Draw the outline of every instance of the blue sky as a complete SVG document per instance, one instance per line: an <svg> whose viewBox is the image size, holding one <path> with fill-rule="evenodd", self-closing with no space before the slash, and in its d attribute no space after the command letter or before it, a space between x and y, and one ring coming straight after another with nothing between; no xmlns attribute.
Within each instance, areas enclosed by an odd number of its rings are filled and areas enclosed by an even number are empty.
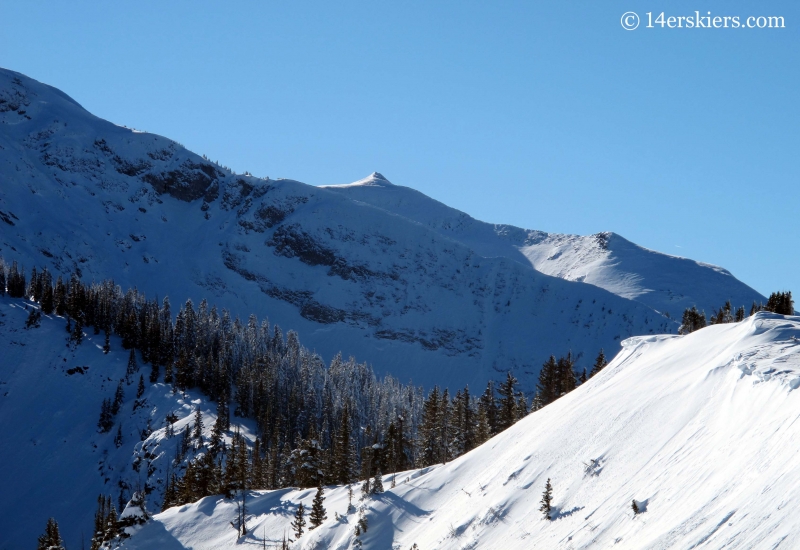
<svg viewBox="0 0 800 550"><path fill-rule="evenodd" d="M721 265L762 293L784 288L800 293L800 254L798 250L800 119L800 2L557 0L495 3L462 1L454 2L43 2L4 1L0 31L0 64L62 89L91 111L114 122L168 136L224 165L261 176L288 177L316 185L354 181L376 171L483 220L549 231L586 234L610 230L649 248ZM646 29L646 12L684 17L698 11L720 16L785 16L786 29ZM619 18L626 11L637 11L644 22L634 32L622 29Z"/></svg>

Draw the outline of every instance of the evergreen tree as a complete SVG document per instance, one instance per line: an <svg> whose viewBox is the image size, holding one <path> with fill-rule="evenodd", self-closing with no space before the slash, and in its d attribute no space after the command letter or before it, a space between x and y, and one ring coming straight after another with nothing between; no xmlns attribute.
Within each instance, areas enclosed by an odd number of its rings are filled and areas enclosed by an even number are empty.
<svg viewBox="0 0 800 550"><path fill-rule="evenodd" d="M498 392L500 396L499 403L499 421L498 426L500 431L507 429L515 423L518 417L517 404L515 388L518 381L509 370L505 381L499 385Z"/></svg>
<svg viewBox="0 0 800 550"><path fill-rule="evenodd" d="M106 329L105 332L103 351L104 354L108 354L110 351L110 334L108 329Z"/></svg>
<svg viewBox="0 0 800 550"><path fill-rule="evenodd" d="M548 477L546 484L540 504L539 511L543 513L545 519L550 520L552 519L551 514L552 492L552 487L550 479Z"/></svg>
<svg viewBox="0 0 800 550"><path fill-rule="evenodd" d="M26 289L24 270L20 270L16 261L13 261L8 273L7 284L9 296L13 298L21 298L25 297Z"/></svg>
<svg viewBox="0 0 800 550"><path fill-rule="evenodd" d="M114 399L111 406L111 413L114 417L119 413L120 408L124 401L124 393L123 384L122 380L120 380L116 389Z"/></svg>
<svg viewBox="0 0 800 550"><path fill-rule="evenodd" d="M52 277L45 267L41 276L42 284L42 291L40 305L41 303L42 312L47 315L52 314L55 308L54 291L53 292Z"/></svg>
<svg viewBox="0 0 800 550"><path fill-rule="evenodd" d="M479 401L479 406L482 407L485 413L489 427L489 435L492 436L498 433L498 417L497 406L494 393L494 381L489 381L486 388Z"/></svg>
<svg viewBox="0 0 800 550"><path fill-rule="evenodd" d="M121 423L120 425L119 423L117 432L114 439L114 443L117 448L121 447L123 443L123 437L121 427Z"/></svg>
<svg viewBox="0 0 800 550"><path fill-rule="evenodd" d="M302 503L300 503L297 509L295 514L294 519L291 523L291 526L294 532L296 538L300 538L303 534L306 523L304 516L305 511L304 507Z"/></svg>
<svg viewBox="0 0 800 550"><path fill-rule="evenodd" d="M706 325L706 317L704 312L699 312L694 305L691 309L687 308L683 314L681 326L679 328L679 334L688 334L705 327Z"/></svg>
<svg viewBox="0 0 800 550"><path fill-rule="evenodd" d="M382 481L382 474L380 468L375 474L373 480L371 490L371 494L379 494L384 492L384 489Z"/></svg>
<svg viewBox="0 0 800 550"><path fill-rule="evenodd" d="M544 363L540 372L537 384L537 391L542 406L548 405L560 396L559 391L560 386L558 378L559 371L559 367L557 362L555 356L551 355L549 359Z"/></svg>
<svg viewBox="0 0 800 550"><path fill-rule="evenodd" d="M45 531L38 539L38 543L37 550L64 550L64 544L59 532L58 524L53 518L49 518L46 527Z"/></svg>
<svg viewBox="0 0 800 550"><path fill-rule="evenodd" d="M784 315L794 315L794 304L791 291L786 292L772 292L764 309L771 312Z"/></svg>
<svg viewBox="0 0 800 550"><path fill-rule="evenodd" d="M100 432L104 433L109 431L113 425L112 403L110 399L106 398L102 402L100 418L98 422L98 428Z"/></svg>
<svg viewBox="0 0 800 550"><path fill-rule="evenodd" d="M327 518L325 509L323 505L324 498L322 485L319 485L313 501L309 521L309 529L312 530L322 524Z"/></svg>
<svg viewBox="0 0 800 550"><path fill-rule="evenodd" d="M202 413L199 408L195 410L195 414L193 430L193 437L198 444L198 447L202 442L202 436L203 428Z"/></svg>
<svg viewBox="0 0 800 550"><path fill-rule="evenodd" d="M560 357L557 363L558 373L557 398L565 395L574 389L577 385L574 370L574 361L570 350L565 357Z"/></svg>
<svg viewBox="0 0 800 550"><path fill-rule="evenodd" d="M83 333L83 315L79 312L75 320L75 324L73 329L71 333L70 339L74 342L76 346L80 345L82 343Z"/></svg>
<svg viewBox="0 0 800 550"><path fill-rule="evenodd" d="M61 275L57 279L56 285L54 291L55 311L57 315L62 316L66 314L67 309L66 294L67 290L64 284Z"/></svg>
<svg viewBox="0 0 800 550"><path fill-rule="evenodd" d="M423 405L422 420L419 429L419 448L420 466L425 467L438 463L440 458L441 440L441 434L439 430L440 401L439 386L434 386Z"/></svg>
<svg viewBox="0 0 800 550"><path fill-rule="evenodd" d="M594 376L600 372L608 363L605 356L603 348L602 347L596 359L591 371L589 375L590 378Z"/></svg>
<svg viewBox="0 0 800 550"><path fill-rule="evenodd" d="M137 526L145 524L151 517L146 508L146 498L145 491L135 491L132 496L130 501L126 505L119 522L120 533L123 538L127 538L128 534L125 532L125 528Z"/></svg>
<svg viewBox="0 0 800 550"><path fill-rule="evenodd" d="M99 550L102 545L106 540L105 536L108 519L111 509L110 497L107 499L104 495L100 494L97 499L98 505L94 520L94 527L93 536L91 540L91 550Z"/></svg>
<svg viewBox="0 0 800 550"><path fill-rule="evenodd" d="M140 378L137 387L136 398L137 400L141 399L144 395L145 391L145 385L143 377L143 375L140 375Z"/></svg>
<svg viewBox="0 0 800 550"><path fill-rule="evenodd" d="M634 515L638 515L640 512L640 510L637 503L635 499L633 500L632 501L632 505L631 507Z"/></svg>
<svg viewBox="0 0 800 550"><path fill-rule="evenodd" d="M129 358L126 371L126 380L130 385L131 378L139 369L136 358L135 349L130 350Z"/></svg>
<svg viewBox="0 0 800 550"><path fill-rule="evenodd" d="M111 508L106 520L106 525L104 537L105 542L110 541L119 536L119 530L118 517L117 512L115 506L111 503Z"/></svg>

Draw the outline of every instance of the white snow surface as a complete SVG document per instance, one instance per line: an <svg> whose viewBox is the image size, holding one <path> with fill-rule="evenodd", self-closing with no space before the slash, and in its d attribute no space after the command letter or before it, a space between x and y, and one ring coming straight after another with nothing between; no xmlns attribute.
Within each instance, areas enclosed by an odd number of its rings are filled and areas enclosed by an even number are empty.
<svg viewBox="0 0 800 550"><path fill-rule="evenodd" d="M118 126L93 116L62 92L11 71L0 69L0 256L29 268L47 266L56 274L78 271L85 281L111 278L124 287L136 287L150 296L170 296L174 304L205 299L246 319L251 313L298 332L303 343L329 360L338 352L372 364L375 370L415 384L483 388L488 380L512 371L530 393L543 360L572 351L579 367L589 367L600 347L613 356L623 339L633 335L675 332L682 308L695 304L709 312L729 299L738 307L764 298L722 270L646 251L618 237L569 237L480 222L407 187L392 184L378 172L354 184L320 188L293 181L239 176L163 137Z"/></svg>
<svg viewBox="0 0 800 550"><path fill-rule="evenodd" d="M355 503L366 511L370 530L362 536L363 548L408 550L415 542L420 549L558 549L601 548L639 549L696 548L756 549L800 547L800 473L796 467L800 444L800 367L800 318L760 313L740 323L712 326L686 336L662 335L630 338L604 371L560 400L529 416L480 447L447 465L397 475L397 486L391 489L391 475L384 478L385 493ZM314 489L250 493L248 522L251 534L239 539L229 523L236 515L234 503L215 496L161 513L122 547L129 549L229 549L273 544L292 532L289 525L298 503L310 506ZM353 549L356 513L348 513L345 487L329 487L326 491L327 521L292 544L295 549ZM553 485L553 521L544 521L538 507L547 478ZM642 512L634 517L630 506L634 499Z"/></svg>

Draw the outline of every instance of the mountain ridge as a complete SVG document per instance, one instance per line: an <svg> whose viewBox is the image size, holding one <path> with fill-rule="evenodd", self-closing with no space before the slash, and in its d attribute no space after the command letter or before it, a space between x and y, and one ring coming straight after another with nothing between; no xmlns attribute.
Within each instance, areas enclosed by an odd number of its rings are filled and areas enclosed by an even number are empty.
<svg viewBox="0 0 800 550"><path fill-rule="evenodd" d="M343 549L357 547L356 538L367 548L478 548L516 550L532 548L703 548L707 549L795 547L800 541L800 527L793 506L800 491L794 458L800 447L800 425L795 420L800 388L800 318L761 312L738 323L715 325L684 336L662 335L634 337L623 342L622 350L605 369L582 386L522 420L479 447L449 463L397 475L395 488L389 475L382 480L387 492L354 501L368 519L369 530L358 537L355 529L359 513L347 510L347 487L326 487L327 521L298 539L292 547ZM300 503L310 507L314 488L250 493L250 534L242 540L224 522L235 514L235 503L214 496L162 513L121 548L136 550L159 544L161 548L234 548L241 544L279 543ZM552 522L544 519L538 505L548 479L553 481Z"/></svg>
<svg viewBox="0 0 800 550"><path fill-rule="evenodd" d="M242 316L253 313L299 331L307 342L328 359L339 351L372 363L378 371L426 385L479 386L512 370L530 394L541 363L550 355L573 351L580 367L587 367L601 347L611 353L630 335L675 331L678 323L651 305L619 296L597 285L555 277L538 270L520 247L532 232L509 226L485 224L376 173L353 185L316 188L290 179L271 180L235 174L163 137L131 130L96 118L65 95L19 74L1 70L0 75L0 216L6 225L0 238L0 253L29 267L46 265L56 273L78 272L85 278L113 278L125 286L138 286L151 295L191 296L196 302L206 297ZM699 305L720 305L735 292L757 301L764 298L733 278L728 288L711 282ZM616 272L605 279L620 280Z"/></svg>

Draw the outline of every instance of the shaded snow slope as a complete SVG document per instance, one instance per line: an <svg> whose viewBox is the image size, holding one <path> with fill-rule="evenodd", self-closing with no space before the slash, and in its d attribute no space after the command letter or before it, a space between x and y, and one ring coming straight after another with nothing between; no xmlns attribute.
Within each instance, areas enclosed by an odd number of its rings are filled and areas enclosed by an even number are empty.
<svg viewBox="0 0 800 550"><path fill-rule="evenodd" d="M56 518L68 548L80 548L82 535L87 545L91 538L97 496L101 493L112 497L119 513L123 511L118 502L121 491L124 504L137 487L147 488L150 505L160 506L168 464L175 456L180 437L165 438L166 415L172 412L178 418L173 430L179 435L186 425L193 426L194 411L199 407L203 415L204 437L208 440L216 415L216 405L207 403L193 392L173 394L165 384L147 384L150 366L143 366L124 387L125 398L110 433L99 433L97 427L102 401L113 397L119 380L125 376L129 353L121 348L119 339L112 337L110 354L102 354L103 334L95 335L88 329L83 343L77 347L68 345L64 318L44 316L38 328L24 328L31 303L0 297L0 430L3 436L0 461L0 549L33 548L49 517ZM135 408L137 383L142 373L145 379L146 389L141 406ZM122 443L118 448L114 442L119 424L122 428ZM141 433L149 423L153 432L143 440ZM249 437L249 422L243 422L243 433Z"/></svg>
<svg viewBox="0 0 800 550"><path fill-rule="evenodd" d="M800 448L800 393L793 390L800 385L800 318L761 313L740 323L712 326L687 336L653 336L628 339L619 354L602 373L563 398L528 417L475 450L449 464L398 476L398 485L390 490L390 476L384 478L387 493L356 503L365 507L370 529L362 538L364 548L408 550L415 542L420 549L644 548L797 548L800 544L800 477L796 461ZM123 547L129 549L163 548L222 549L279 541L288 528L298 502L310 505L314 490L252 493L249 536L239 540L227 524L235 515L234 505L215 496L164 512ZM327 488L327 520L319 529L304 535L293 548L353 549L356 513L346 514L346 488ZM545 521L537 510L547 478L554 485L553 522ZM643 513L634 517L630 505L635 498Z"/></svg>
<svg viewBox="0 0 800 550"><path fill-rule="evenodd" d="M124 287L135 286L152 296L205 299L244 317L252 313L299 332L304 342L328 360L338 351L374 365L376 372L426 385L481 387L511 369L529 392L545 358L572 350L579 367L588 367L601 347L613 355L622 339L639 334L674 332L678 325L637 294L638 302L595 285L554 277L536 270L527 257L531 231L483 224L407 188L393 185L378 173L347 187L318 188L289 180L275 180L236 175L164 137L138 132L98 119L62 93L17 73L0 69L0 257L64 274L77 269L85 280L112 278ZM727 284L708 283L699 297L691 291L706 271L688 281L677 271L665 291L697 301L705 308L733 297L736 305L759 298L730 276ZM628 275L612 272L602 275L610 287Z"/></svg>

